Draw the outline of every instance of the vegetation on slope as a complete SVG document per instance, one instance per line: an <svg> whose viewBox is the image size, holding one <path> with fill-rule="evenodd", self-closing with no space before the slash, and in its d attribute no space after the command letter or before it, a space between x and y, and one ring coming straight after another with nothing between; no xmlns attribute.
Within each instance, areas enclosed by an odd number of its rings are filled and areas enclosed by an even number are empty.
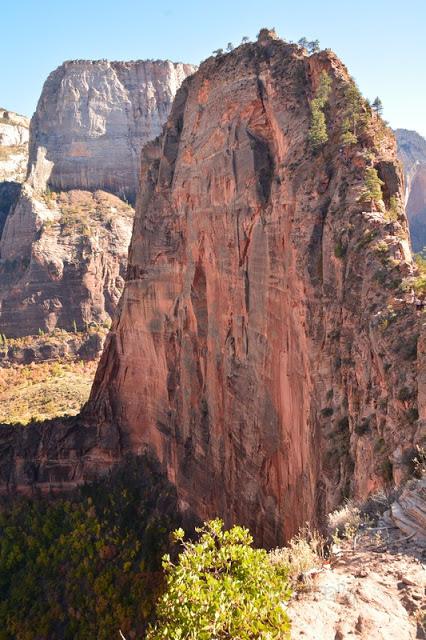
<svg viewBox="0 0 426 640"><path fill-rule="evenodd" d="M158 471L156 463L147 456L126 461L106 479L84 487L74 495L55 499L16 499L0 509L0 640L32 640L36 638L54 640L107 640L118 637L120 628L129 640L142 637L158 594L162 588L161 557L168 548L169 532L178 525L174 490Z"/></svg>
<svg viewBox="0 0 426 640"><path fill-rule="evenodd" d="M88 398L97 365L97 361L85 362L52 362L32 363L28 365L18 365L8 368L0 369L0 423L9 424L21 423L25 425L33 421L40 421L68 415L76 415Z"/></svg>

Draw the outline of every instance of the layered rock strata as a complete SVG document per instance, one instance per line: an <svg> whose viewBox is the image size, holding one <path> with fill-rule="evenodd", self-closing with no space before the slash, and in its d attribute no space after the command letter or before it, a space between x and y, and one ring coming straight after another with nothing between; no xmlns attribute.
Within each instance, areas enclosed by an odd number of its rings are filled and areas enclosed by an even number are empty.
<svg viewBox="0 0 426 640"><path fill-rule="evenodd" d="M24 434L6 428L2 433L1 477L3 490L69 487L107 468L126 453L152 449L177 488L182 511L206 518L218 515L250 526L258 542L274 546L292 535L307 519L315 524L347 495L362 497L390 483L404 480L412 455L414 442L421 440L424 410L417 403L417 343L419 321L409 283L415 272L410 253L407 222L402 206L397 221L386 214L392 202L403 200L403 180L392 133L364 107L366 125L356 144L342 148L341 140L350 76L330 50L312 55L264 34L258 43L243 45L228 55L208 59L180 88L162 137L144 147L141 190L130 251L126 285L84 416L67 424L35 426ZM313 151L308 141L311 122L311 101L316 95L325 71L332 85L325 112L329 138L320 150ZM382 201L375 206L365 203L366 171L374 167L382 180Z"/></svg>
<svg viewBox="0 0 426 640"><path fill-rule="evenodd" d="M47 186L56 191L74 189L95 190L99 189L110 191L134 203L139 181L140 152L144 143L158 136L169 113L175 93L186 76L194 72L194 66L167 61L142 61L120 62L76 60L66 62L51 73L45 83L31 126L29 169L31 180L35 187L42 190Z"/></svg>
<svg viewBox="0 0 426 640"><path fill-rule="evenodd" d="M399 154L403 163L405 173L406 195L406 210L410 225L412 243L414 251L422 251L426 244L426 140L416 132L403 129L398 129L395 133L397 138Z"/></svg>
<svg viewBox="0 0 426 640"><path fill-rule="evenodd" d="M152 446L177 486L183 508L194 509L203 518L218 514L249 525L266 544L292 535L301 523L318 518L348 495L364 496L392 480L401 481L418 425L416 371L417 316L409 297L398 288L413 273L405 214L392 223L386 213L392 196L402 202L403 182L392 133L372 118L358 143L343 149L340 143L349 73L331 51L307 57L299 48L270 38L205 62L179 91L163 137L144 148L141 193L129 256L128 276L119 314L107 343L92 391L91 408L98 420L119 426L125 445L135 451ZM309 149L310 103L320 84L322 71L333 81L327 109L328 141L319 154ZM383 182L382 212L361 204L367 168L374 166Z"/></svg>

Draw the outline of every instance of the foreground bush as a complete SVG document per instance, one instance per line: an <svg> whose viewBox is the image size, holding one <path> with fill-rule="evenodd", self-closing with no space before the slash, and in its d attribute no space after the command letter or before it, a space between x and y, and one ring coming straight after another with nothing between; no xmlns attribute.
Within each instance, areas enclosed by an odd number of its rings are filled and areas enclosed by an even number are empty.
<svg viewBox="0 0 426 640"><path fill-rule="evenodd" d="M176 505L174 492L156 469L156 463L144 457L126 461L125 465L106 479L87 486L74 495L58 499L16 499L0 509L0 640L108 640L118 638L120 628L129 640L142 637L162 587L161 558L168 548L169 532L179 524L175 519Z"/></svg>
<svg viewBox="0 0 426 640"><path fill-rule="evenodd" d="M236 526L224 532L222 520L213 520L197 530L201 535L197 542L183 542L184 531L178 530L174 535L183 545L183 550L176 565L172 563L169 556L165 556L163 563L167 578L166 590L157 607L157 623L148 631L147 640L225 640L229 639L250 640L280 640L289 637L289 623L285 603L290 595L286 569L281 565L274 565L265 550L252 548L252 538L247 529Z"/></svg>

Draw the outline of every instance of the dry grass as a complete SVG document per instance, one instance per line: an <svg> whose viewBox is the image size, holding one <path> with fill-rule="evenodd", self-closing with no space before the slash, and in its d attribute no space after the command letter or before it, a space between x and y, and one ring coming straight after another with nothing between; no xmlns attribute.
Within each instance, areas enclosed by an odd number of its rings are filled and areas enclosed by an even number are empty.
<svg viewBox="0 0 426 640"><path fill-rule="evenodd" d="M5 369L0 369L0 423L20 423L24 425L34 420L43 420L66 415L74 415L78 413L83 403L87 401L95 372L97 363L92 361L87 363L79 362L53 362L33 363L29 365L18 365Z"/></svg>
<svg viewBox="0 0 426 640"><path fill-rule="evenodd" d="M344 537L350 539L356 534L362 522L362 518L360 510L358 506L356 506L354 502L348 501L341 507L328 515L328 524L329 530L332 535L336 534L340 537Z"/></svg>
<svg viewBox="0 0 426 640"><path fill-rule="evenodd" d="M311 574L323 566L325 540L317 531L313 531L307 526L300 530L298 534L292 538L287 547L274 549L270 553L270 558L273 563L281 564L287 568L289 579L293 587L300 590L300 588L307 589L310 585L310 578Z"/></svg>

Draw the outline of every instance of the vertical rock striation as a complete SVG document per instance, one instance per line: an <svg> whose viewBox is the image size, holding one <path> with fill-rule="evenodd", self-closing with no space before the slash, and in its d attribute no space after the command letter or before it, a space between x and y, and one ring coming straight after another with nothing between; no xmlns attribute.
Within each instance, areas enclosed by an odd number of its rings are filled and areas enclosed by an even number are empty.
<svg viewBox="0 0 426 640"><path fill-rule="evenodd" d="M405 211L387 213L403 196L403 180L392 133L363 106L366 124L356 143L342 148L341 140L350 78L344 66L330 50L307 56L304 50L263 34L259 41L205 61L196 74L185 80L177 95L162 137L144 146L141 183L124 293L105 348L85 415L66 424L33 425L24 432L10 428L2 431L0 464L1 490L67 488L105 469L127 453L152 449L177 488L181 508L205 519L216 515L251 526L258 542L274 546L293 534L307 519L314 524L346 496L362 496L405 477L415 442L421 441L425 415L423 377L417 386L418 316L409 285L414 276ZM325 71L331 80L331 91L325 110L329 140L315 153L309 144L310 106ZM382 180L382 202L363 204L367 172L374 168Z"/></svg>
<svg viewBox="0 0 426 640"><path fill-rule="evenodd" d="M142 61L120 62L76 60L66 62L52 72L46 81L34 116L31 122L31 135L29 165L30 178L35 186L42 189L48 185L53 190L59 191L73 189L95 190L102 189L126 198L131 202L135 201L139 180L140 152L143 144L159 135L170 110L175 93L185 77L194 71L194 66L167 61Z"/></svg>
<svg viewBox="0 0 426 640"><path fill-rule="evenodd" d="M265 544L276 544L295 532L304 521L314 521L348 495L363 496L404 475L417 428L416 348L417 314L402 284L414 274L404 211L395 222L385 212L393 197L402 201L403 180L392 133L372 116L358 143L342 148L341 137L349 75L332 51L309 56L299 48L265 36L258 43L241 46L231 54L208 59L178 92L163 136L143 149L141 194L131 243L126 287L96 377L89 410L102 425L113 424L120 429L122 447L138 452L152 447L178 489L181 506L205 518L219 514L231 521L245 522ZM310 101L316 94L323 70L331 77L332 89L326 112L329 140L319 153L309 147ZM381 208L361 204L367 168L375 167L384 184Z"/></svg>

